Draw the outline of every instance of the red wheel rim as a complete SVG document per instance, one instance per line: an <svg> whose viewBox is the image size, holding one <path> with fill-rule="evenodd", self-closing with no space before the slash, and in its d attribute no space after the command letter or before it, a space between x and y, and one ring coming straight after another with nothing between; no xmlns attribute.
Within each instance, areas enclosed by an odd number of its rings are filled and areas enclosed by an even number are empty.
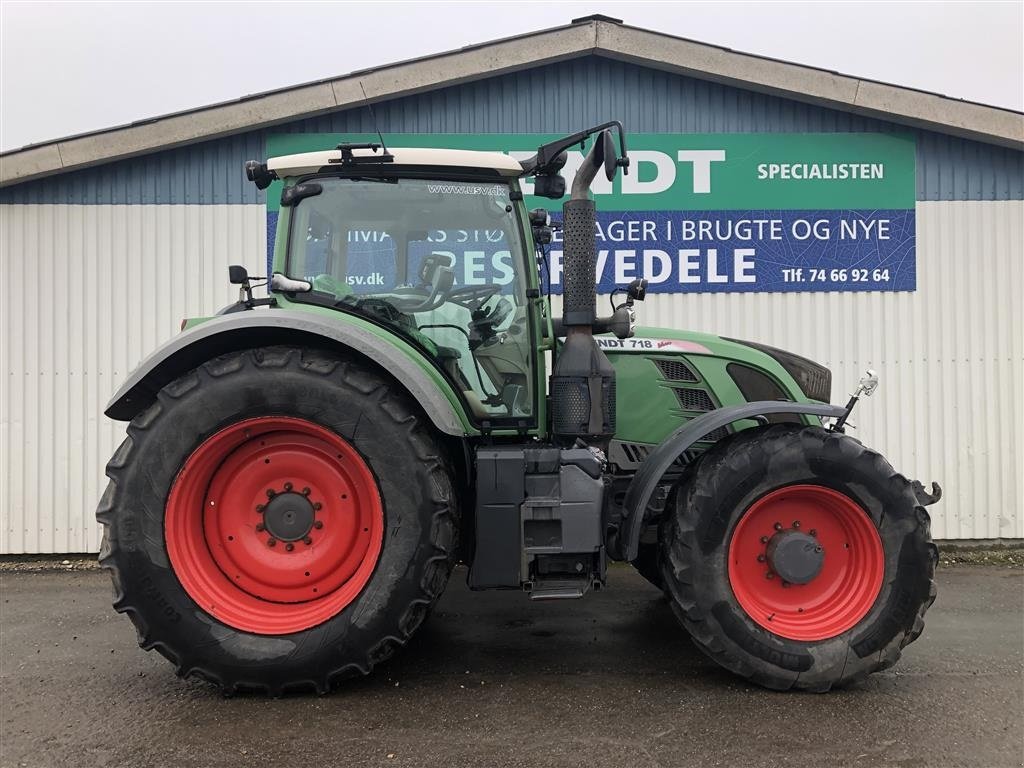
<svg viewBox="0 0 1024 768"><path fill-rule="evenodd" d="M791 640L814 641L835 637L852 628L868 613L880 593L884 575L884 553L880 537L870 516L848 496L829 488L812 485L793 485L768 493L750 506L736 525L729 547L728 569L730 584L737 601L752 620L772 633ZM813 537L823 550L820 571L806 583L788 583L774 572L768 549L775 536L799 532Z"/></svg>
<svg viewBox="0 0 1024 768"><path fill-rule="evenodd" d="M221 430L203 442L188 458L172 486L165 511L165 535L169 557L176 575L188 594L202 609L229 626L252 633L274 635L293 633L320 624L340 612L358 596L372 575L382 548L384 522L382 502L374 477L359 453L340 436L307 420L283 417L247 419Z"/></svg>

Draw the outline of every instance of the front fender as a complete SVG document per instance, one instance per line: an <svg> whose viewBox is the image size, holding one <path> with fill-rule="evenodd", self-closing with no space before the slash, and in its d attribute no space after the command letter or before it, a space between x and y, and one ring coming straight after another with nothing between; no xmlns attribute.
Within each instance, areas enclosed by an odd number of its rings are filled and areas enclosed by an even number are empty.
<svg viewBox="0 0 1024 768"><path fill-rule="evenodd" d="M838 417L846 412L841 406L783 401L756 401L717 409L691 420L676 430L657 446L640 465L628 487L623 506L625 513L620 527L611 544L611 556L630 561L636 559L644 522L644 513L663 476L680 455L707 434L737 421L778 413L798 413L822 417Z"/></svg>
<svg viewBox="0 0 1024 768"><path fill-rule="evenodd" d="M385 338L359 323L324 318L314 312L275 309L233 313L215 317L183 332L153 352L136 368L107 405L104 413L114 420L128 421L154 401L161 388L182 374L219 355L242 349L275 345L296 346L312 345L352 350L401 384L420 405L437 429L446 434L462 436L474 431L457 405L458 397L439 372L435 372L415 349L397 337Z"/></svg>

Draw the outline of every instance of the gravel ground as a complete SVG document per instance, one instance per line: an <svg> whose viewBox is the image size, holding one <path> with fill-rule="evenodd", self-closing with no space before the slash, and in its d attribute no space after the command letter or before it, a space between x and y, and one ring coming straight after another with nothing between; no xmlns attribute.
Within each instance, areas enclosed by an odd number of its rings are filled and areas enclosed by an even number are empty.
<svg viewBox="0 0 1024 768"><path fill-rule="evenodd" d="M965 546L944 546L940 545L940 565L945 566L970 565L1024 568L1024 547L1014 546L1000 546L980 548ZM95 570L99 568L95 554L80 555L0 555L0 573L31 573L59 571Z"/></svg>
<svg viewBox="0 0 1024 768"><path fill-rule="evenodd" d="M927 629L897 666L849 690L822 695L773 693L750 686L716 667L691 646L660 595L627 567L612 568L610 589L567 604L531 603L518 593L469 593L460 569L431 619L402 653L371 676L324 697L302 696L273 700L247 695L226 700L203 682L178 680L164 658L138 650L129 621L111 612L108 575L69 558L37 573L13 572L7 563L0 574L0 767L9 768L108 766L203 768L259 765L448 766L684 766L975 766L983 768L1024 765L1024 571L1003 566L940 568L938 601L927 616Z"/></svg>

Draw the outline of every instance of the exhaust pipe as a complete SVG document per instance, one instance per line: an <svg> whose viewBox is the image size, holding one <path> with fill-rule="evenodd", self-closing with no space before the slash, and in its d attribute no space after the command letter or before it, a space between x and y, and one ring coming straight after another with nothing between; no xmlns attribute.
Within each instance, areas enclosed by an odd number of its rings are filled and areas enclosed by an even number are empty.
<svg viewBox="0 0 1024 768"><path fill-rule="evenodd" d="M556 439L569 445L579 441L605 449L615 430L615 370L593 337L596 314L596 205L589 195L589 187L603 165L611 180L617 167L614 145L609 131L604 130L598 136L573 180L570 200L563 205L564 248L563 253L563 326L567 335L559 351L550 380L552 431Z"/></svg>

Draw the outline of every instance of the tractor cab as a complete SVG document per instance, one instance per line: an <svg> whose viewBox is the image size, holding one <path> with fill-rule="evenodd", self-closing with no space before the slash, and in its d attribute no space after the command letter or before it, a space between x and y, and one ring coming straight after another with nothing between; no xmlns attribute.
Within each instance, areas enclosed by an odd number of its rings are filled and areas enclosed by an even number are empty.
<svg viewBox="0 0 1024 768"><path fill-rule="evenodd" d="M530 222L524 211L518 179L524 170L519 162L499 153L430 149L385 149L379 145L341 145L335 150L272 158L265 170L283 180L282 215L274 264L279 286L285 278L300 289L286 292L284 302L314 304L364 318L411 342L451 381L473 419L496 425L534 423L540 377L536 357L541 338L549 335L538 307L538 280Z"/></svg>

